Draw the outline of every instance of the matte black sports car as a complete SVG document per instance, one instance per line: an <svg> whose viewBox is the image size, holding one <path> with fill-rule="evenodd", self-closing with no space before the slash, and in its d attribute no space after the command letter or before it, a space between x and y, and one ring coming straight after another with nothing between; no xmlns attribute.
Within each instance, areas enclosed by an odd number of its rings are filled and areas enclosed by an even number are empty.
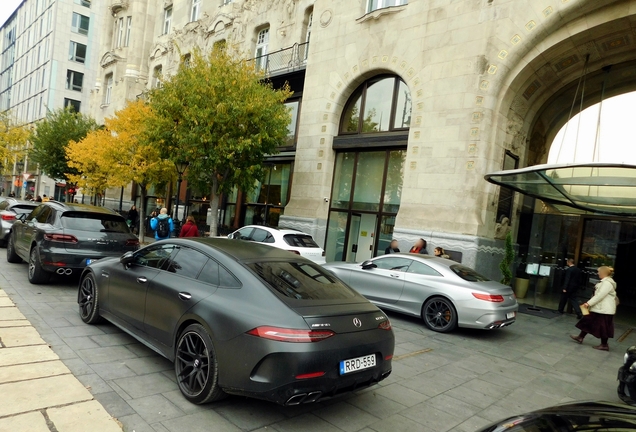
<svg viewBox="0 0 636 432"><path fill-rule="evenodd" d="M636 431L636 410L630 407L604 402L583 402L571 404L556 406L521 415L511 417L481 429L477 432L555 432L584 431Z"/></svg>
<svg viewBox="0 0 636 432"><path fill-rule="evenodd" d="M56 202L47 202L41 204L28 214L21 214L13 225L7 244L7 262L18 263L24 260L28 262L28 277L30 282L34 284L46 283L52 274L69 275L82 269L93 261L106 257L119 257L123 252L136 250L139 246L139 240L131 232L122 216L107 208L76 204L68 204Z"/></svg>
<svg viewBox="0 0 636 432"><path fill-rule="evenodd" d="M288 405L315 402L321 399L377 383L391 374L394 336L387 316L355 291L318 265L300 256L262 244L224 239L172 239L158 242L117 259L100 260L87 267L81 277L78 294L79 312L85 323L96 323L102 316L173 362L179 388L188 401L199 404L219 400L226 393L253 397Z"/></svg>

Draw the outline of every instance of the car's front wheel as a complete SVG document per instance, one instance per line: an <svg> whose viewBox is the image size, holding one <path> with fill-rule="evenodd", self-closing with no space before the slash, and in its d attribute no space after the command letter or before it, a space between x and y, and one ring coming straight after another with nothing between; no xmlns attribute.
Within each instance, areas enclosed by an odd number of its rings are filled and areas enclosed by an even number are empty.
<svg viewBox="0 0 636 432"><path fill-rule="evenodd" d="M434 331L444 333L453 331L457 326L458 319L456 310L451 301L443 297L433 297L425 302L422 309L422 317L427 327Z"/></svg>
<svg viewBox="0 0 636 432"><path fill-rule="evenodd" d="M175 370L178 386L184 397L192 403L199 404L216 401L225 397L225 393L218 385L218 364L211 339L204 327L198 324L192 324L185 329L178 338L175 359Z"/></svg>
<svg viewBox="0 0 636 432"><path fill-rule="evenodd" d="M10 263L18 263L22 262L22 260L17 254L15 250L14 241L12 236L10 234L7 244L6 255L7 253L7 261Z"/></svg>
<svg viewBox="0 0 636 432"><path fill-rule="evenodd" d="M78 298L80 318L87 324L95 324L102 320L99 314L98 288L93 273L89 273L83 276L79 286L79 291Z"/></svg>
<svg viewBox="0 0 636 432"><path fill-rule="evenodd" d="M40 261L39 252L37 247L33 247L30 254L29 259L28 278L30 283L35 284L40 284L48 282L50 279L50 273L46 272L42 267Z"/></svg>

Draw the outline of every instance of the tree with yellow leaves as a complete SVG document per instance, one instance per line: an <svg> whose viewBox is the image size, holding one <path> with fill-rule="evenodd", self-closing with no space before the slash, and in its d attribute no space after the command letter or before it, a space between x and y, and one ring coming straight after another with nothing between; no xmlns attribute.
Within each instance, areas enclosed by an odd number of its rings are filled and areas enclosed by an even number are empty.
<svg viewBox="0 0 636 432"><path fill-rule="evenodd" d="M13 163L14 156L18 154L20 151L24 151L25 145L29 137L29 130L23 125L19 125L13 120L9 111L0 112L0 171L7 169L9 165Z"/></svg>
<svg viewBox="0 0 636 432"><path fill-rule="evenodd" d="M150 185L167 180L171 181L175 176L174 164L167 160L162 159L159 148L148 137L146 126L149 118L153 116L152 109L141 100L129 102L125 108L115 113L114 117L105 119L105 128L90 133L80 142L72 142L67 149L67 156L69 160L69 167L77 169L80 174L72 176L72 181L76 181L79 186L98 191L103 190L107 187L122 187L134 181L140 189L141 206L139 206L140 218L139 239L143 240L145 234L144 209L148 189Z"/></svg>

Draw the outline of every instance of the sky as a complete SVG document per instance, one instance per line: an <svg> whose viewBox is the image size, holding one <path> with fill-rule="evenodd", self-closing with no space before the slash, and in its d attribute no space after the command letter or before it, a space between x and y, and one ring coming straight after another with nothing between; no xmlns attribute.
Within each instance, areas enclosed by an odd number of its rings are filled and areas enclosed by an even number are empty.
<svg viewBox="0 0 636 432"><path fill-rule="evenodd" d="M600 135L596 140L599 109L599 104L589 107L580 114L572 118L569 123L560 130L553 142L548 157L548 163L593 162L622 163L636 165L636 135L632 127L636 110L636 92L632 92L606 99L602 103Z"/></svg>
<svg viewBox="0 0 636 432"><path fill-rule="evenodd" d="M23 0L0 0L0 25L4 24L8 18L15 10L21 2Z"/></svg>

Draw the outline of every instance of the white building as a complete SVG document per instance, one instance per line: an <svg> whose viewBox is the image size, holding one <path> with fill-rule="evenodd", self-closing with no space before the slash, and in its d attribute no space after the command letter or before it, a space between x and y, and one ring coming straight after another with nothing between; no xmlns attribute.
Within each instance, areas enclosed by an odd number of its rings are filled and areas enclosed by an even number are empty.
<svg viewBox="0 0 636 432"><path fill-rule="evenodd" d="M95 82L100 32L99 28L107 11L105 7L99 7L101 2L92 5L90 0L24 0L0 29L1 42L0 67L0 111L9 110L18 123L31 124L46 116L47 111L70 105L80 112L87 113L90 84ZM10 180L6 175L4 189L24 190L28 193L46 194L50 196L55 194L55 181L45 176L38 182L37 167L25 158L14 162ZM31 174L26 186L21 188L24 174ZM26 192L20 191L21 196Z"/></svg>

